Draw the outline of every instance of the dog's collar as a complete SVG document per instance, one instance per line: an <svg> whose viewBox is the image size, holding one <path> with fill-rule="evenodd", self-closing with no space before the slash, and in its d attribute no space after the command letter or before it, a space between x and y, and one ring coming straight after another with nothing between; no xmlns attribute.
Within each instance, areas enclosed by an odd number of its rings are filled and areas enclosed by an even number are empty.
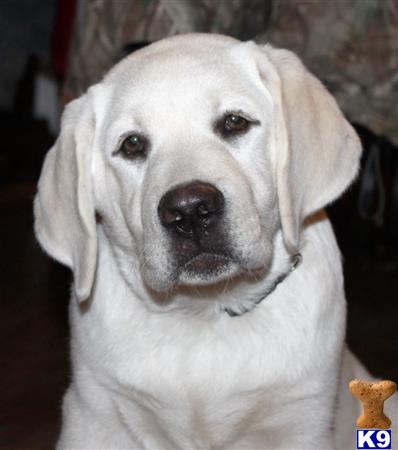
<svg viewBox="0 0 398 450"><path fill-rule="evenodd" d="M292 272L298 267L302 260L302 256L299 252L291 256L291 261L289 270L285 273L280 275L274 282L271 286L264 294L260 296L260 298L253 302L252 307L248 309L245 309L238 313L238 312L233 311L226 307L223 309L229 316L233 317L240 316L246 313L251 311L266 298L276 289L278 285L284 281L290 274Z"/></svg>

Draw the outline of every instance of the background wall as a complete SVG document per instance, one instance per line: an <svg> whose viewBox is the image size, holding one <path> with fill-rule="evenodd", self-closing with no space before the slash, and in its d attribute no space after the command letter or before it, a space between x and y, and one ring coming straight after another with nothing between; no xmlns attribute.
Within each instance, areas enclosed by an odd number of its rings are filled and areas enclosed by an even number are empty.
<svg viewBox="0 0 398 450"><path fill-rule="evenodd" d="M51 46L51 40L56 3L52 0L2 0L0 4L0 59L1 63L0 78L0 108L8 111L12 108L18 82L26 66L29 56L33 55L45 59L49 58Z"/></svg>

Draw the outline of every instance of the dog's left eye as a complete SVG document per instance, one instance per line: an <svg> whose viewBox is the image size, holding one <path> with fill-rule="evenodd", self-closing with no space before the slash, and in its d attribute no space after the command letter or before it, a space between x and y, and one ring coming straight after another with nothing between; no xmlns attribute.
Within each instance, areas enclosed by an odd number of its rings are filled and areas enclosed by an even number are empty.
<svg viewBox="0 0 398 450"><path fill-rule="evenodd" d="M120 147L121 152L125 157L130 159L135 158L138 156L141 156L145 154L147 147L147 140L142 136L138 134L132 134L124 139Z"/></svg>
<svg viewBox="0 0 398 450"><path fill-rule="evenodd" d="M240 115L236 113L231 113L226 115L218 122L216 127L221 134L226 138L245 133L249 129L250 125L250 121L246 119Z"/></svg>

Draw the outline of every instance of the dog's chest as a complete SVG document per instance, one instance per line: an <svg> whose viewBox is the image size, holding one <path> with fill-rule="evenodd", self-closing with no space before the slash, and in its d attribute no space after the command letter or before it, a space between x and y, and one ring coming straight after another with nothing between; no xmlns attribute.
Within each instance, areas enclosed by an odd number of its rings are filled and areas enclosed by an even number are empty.
<svg viewBox="0 0 398 450"><path fill-rule="evenodd" d="M183 328L178 331L170 329L167 337L150 335L129 341L123 337L122 341L112 346L114 359L107 364L109 369L108 390L114 396L113 400L126 425L132 433L140 433L139 438L150 448L231 448L232 443L246 443L248 438L253 449L257 439L263 442L266 433L268 441L273 442L273 428L280 428L287 420L286 413L274 399L293 395L286 387L278 394L284 379L283 372L277 353L270 348L265 352L261 333L249 334L243 331L241 336L228 334L228 340L208 332L198 335L194 333L184 334ZM276 373L281 373L276 387ZM182 334L178 340L174 333Z"/></svg>
<svg viewBox="0 0 398 450"><path fill-rule="evenodd" d="M212 388L210 383L201 385L187 382L180 382L178 387L160 387L155 394L145 391L138 391L133 388L127 389L117 397L118 410L131 432L135 433L139 430L139 440L143 441L148 448L158 447L165 448L231 448L237 443L254 445L263 443L265 438L271 443L277 438L272 431L273 427L283 428L286 417L280 422L281 415L286 416L285 412L281 412L280 408L269 389L258 389L248 392ZM216 387L219 382L213 377Z"/></svg>

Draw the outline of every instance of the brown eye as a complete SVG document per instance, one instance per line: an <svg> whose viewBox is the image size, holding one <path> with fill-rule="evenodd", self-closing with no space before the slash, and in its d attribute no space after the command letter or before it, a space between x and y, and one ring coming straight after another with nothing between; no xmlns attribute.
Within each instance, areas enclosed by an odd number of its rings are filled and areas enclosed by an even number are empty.
<svg viewBox="0 0 398 450"><path fill-rule="evenodd" d="M242 117L237 114L230 114L225 117L224 121L223 128L224 133L228 134L231 133L238 133L246 131L249 125L249 121Z"/></svg>
<svg viewBox="0 0 398 450"><path fill-rule="evenodd" d="M133 158L144 155L147 146L147 142L144 137L137 134L133 134L125 138L121 145L120 150L125 157L129 158Z"/></svg>

